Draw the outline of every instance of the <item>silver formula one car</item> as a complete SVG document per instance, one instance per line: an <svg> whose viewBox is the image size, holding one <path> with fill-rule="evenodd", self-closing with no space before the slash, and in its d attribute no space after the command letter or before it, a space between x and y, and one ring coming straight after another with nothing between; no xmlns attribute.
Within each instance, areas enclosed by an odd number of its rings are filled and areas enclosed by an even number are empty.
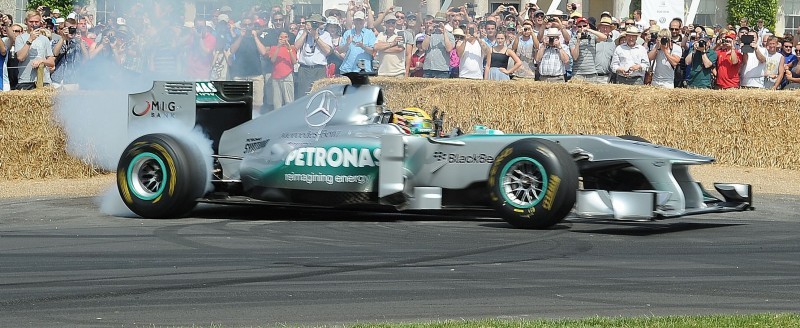
<svg viewBox="0 0 800 328"><path fill-rule="evenodd" d="M396 122L396 113L385 109L382 88L370 84L364 75L350 73L351 85L332 85L258 118L251 119L252 87L249 82L156 82L150 91L129 96L129 127L135 124L147 125L162 120L201 127L212 141L213 157L207 161L197 145L165 132L141 136L126 147L118 164L117 185L124 202L133 212L147 218L172 218L187 214L198 202L362 209L388 206L400 211L420 211L489 209L517 228L548 228L568 216L625 220L652 220L690 215L752 209L751 185L727 183L714 184L721 197L712 197L690 176L689 166L714 162L712 158L650 143L636 138L607 136L518 134L462 133L457 129L445 136L441 131L442 114L434 113L429 131L415 122ZM410 130L431 135L410 134Z"/></svg>

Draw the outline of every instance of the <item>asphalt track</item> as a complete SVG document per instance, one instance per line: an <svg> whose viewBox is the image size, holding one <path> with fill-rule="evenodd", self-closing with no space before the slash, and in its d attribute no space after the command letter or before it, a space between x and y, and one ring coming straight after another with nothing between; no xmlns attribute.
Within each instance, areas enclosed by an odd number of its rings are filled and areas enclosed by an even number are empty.
<svg viewBox="0 0 800 328"><path fill-rule="evenodd" d="M92 198L0 200L0 324L7 327L212 325L238 326L325 325L395 321L424 321L469 318L541 318L771 312L800 311L800 197L757 194L757 211L703 216L651 223L612 223L570 220L549 231L515 230L499 219L461 216L447 217L244 207L205 207L194 211L192 218L162 221L111 217L100 213Z"/></svg>

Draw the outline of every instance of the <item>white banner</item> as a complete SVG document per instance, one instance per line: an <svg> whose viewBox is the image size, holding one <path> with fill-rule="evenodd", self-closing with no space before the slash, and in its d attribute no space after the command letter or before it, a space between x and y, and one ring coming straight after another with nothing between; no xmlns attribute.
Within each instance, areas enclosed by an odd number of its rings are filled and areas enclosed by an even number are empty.
<svg viewBox="0 0 800 328"><path fill-rule="evenodd" d="M663 28L668 28L672 19L677 17L683 19L684 17L684 10L685 0L648 0L646 1L641 1L642 9L642 16L644 20L655 20L658 25Z"/></svg>

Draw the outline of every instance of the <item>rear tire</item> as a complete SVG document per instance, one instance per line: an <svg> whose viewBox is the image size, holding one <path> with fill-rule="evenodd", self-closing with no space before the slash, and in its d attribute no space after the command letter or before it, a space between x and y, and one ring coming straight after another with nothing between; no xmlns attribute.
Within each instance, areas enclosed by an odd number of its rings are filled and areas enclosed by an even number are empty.
<svg viewBox="0 0 800 328"><path fill-rule="evenodd" d="M543 139L523 139L510 144L498 154L490 170L488 181L491 202L506 222L518 228L537 229L549 228L562 221L575 205L579 174L577 166L567 151L555 142Z"/></svg>
<svg viewBox="0 0 800 328"><path fill-rule="evenodd" d="M181 217L189 212L197 204L196 199L204 195L206 182L210 174L206 171L204 162L197 147L180 141L166 134L150 134L138 138L128 145L120 159L117 170L117 186L124 203L134 213L143 217L157 219Z"/></svg>

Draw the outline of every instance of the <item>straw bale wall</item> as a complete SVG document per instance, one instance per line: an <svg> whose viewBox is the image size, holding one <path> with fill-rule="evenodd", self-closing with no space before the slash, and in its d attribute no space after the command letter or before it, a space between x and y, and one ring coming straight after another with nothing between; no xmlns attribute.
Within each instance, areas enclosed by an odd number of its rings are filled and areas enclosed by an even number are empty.
<svg viewBox="0 0 800 328"><path fill-rule="evenodd" d="M68 155L65 149L66 136L55 120L54 113L54 99L55 91L51 89L41 89L33 91L22 91L0 92L0 143L2 147L0 151L0 180L17 179L74 178L90 177L99 174L99 170L80 161Z"/></svg>
<svg viewBox="0 0 800 328"><path fill-rule="evenodd" d="M638 135L657 143L715 157L721 163L729 165L800 170L800 138L796 127L800 125L800 91L771 92L759 90L710 91L706 90L668 90L646 87L595 85L580 83L555 84L530 81L512 81L508 82L424 79L373 78L372 82L383 87L387 103L391 108L418 107L431 111L435 106L446 112L446 130L458 126L468 132L475 123L510 133L529 133ZM54 90L45 90L0 92L0 180L18 179L69 178L91 177L103 173L99 168L84 163L68 155L65 150L66 136L54 118ZM315 90L333 83L347 83L346 78L317 81Z"/></svg>
<svg viewBox="0 0 800 328"><path fill-rule="evenodd" d="M456 126L469 132L476 123L511 133L638 135L655 143L715 157L718 163L737 166L782 168L800 170L800 135L796 129L800 124L800 91L734 90L723 91L681 89L669 90L652 87L574 83L559 84L530 81L473 81L456 79L382 78L371 78L372 83L383 87L387 105L392 108L418 107L430 111L435 107L446 111L445 132ZM318 81L315 85L317 89L332 83L347 83L346 79Z"/></svg>

